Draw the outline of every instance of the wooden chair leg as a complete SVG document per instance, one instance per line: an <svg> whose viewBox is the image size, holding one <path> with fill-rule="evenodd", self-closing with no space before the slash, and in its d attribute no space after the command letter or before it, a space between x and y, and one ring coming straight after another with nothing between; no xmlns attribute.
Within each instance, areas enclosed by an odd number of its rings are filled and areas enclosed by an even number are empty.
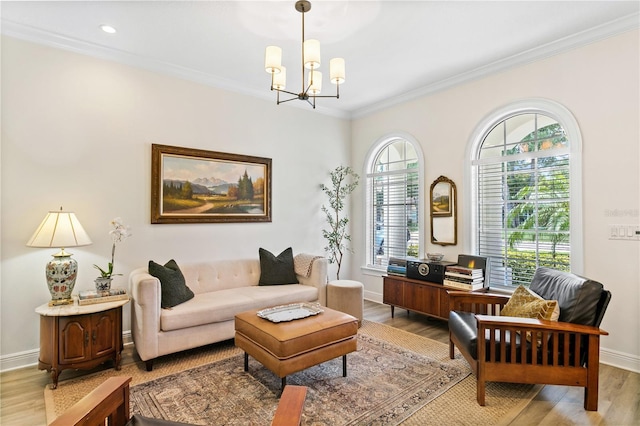
<svg viewBox="0 0 640 426"><path fill-rule="evenodd" d="M480 406L485 406L485 394L486 386L484 374L484 366L482 362L478 362L477 367L477 401Z"/></svg>
<svg viewBox="0 0 640 426"><path fill-rule="evenodd" d="M599 336L590 336L588 351L588 358L586 367L587 369L587 385L584 390L584 409L590 411L597 411L598 405L599 368Z"/></svg>
<svg viewBox="0 0 640 426"><path fill-rule="evenodd" d="M455 357L455 346L453 342L450 337L449 344L449 353L450 359L454 359Z"/></svg>
<svg viewBox="0 0 640 426"><path fill-rule="evenodd" d="M477 401L480 406L485 406L485 382L478 379L477 382Z"/></svg>

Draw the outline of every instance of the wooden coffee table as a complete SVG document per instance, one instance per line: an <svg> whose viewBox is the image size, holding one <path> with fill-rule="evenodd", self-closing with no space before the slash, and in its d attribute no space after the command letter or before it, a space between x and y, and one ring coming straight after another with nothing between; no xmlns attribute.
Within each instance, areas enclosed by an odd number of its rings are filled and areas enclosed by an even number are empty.
<svg viewBox="0 0 640 426"><path fill-rule="evenodd" d="M286 384L286 376L341 356L343 357L343 377L347 375L346 354L357 350L357 340L358 320L350 315L324 307L321 308L325 311L317 315L285 322L274 323L257 315L258 309L235 315L235 345L244 350L244 369L248 372L248 359L250 355L282 379L282 389Z"/></svg>

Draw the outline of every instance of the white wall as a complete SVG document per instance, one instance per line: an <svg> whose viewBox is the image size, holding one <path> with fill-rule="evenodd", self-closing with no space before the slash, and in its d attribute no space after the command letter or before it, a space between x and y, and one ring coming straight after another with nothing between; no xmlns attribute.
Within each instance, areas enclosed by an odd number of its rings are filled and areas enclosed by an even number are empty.
<svg viewBox="0 0 640 426"><path fill-rule="evenodd" d="M608 224L639 224L640 196L640 107L639 34L636 30L543 60L486 77L354 120L352 126L352 167L361 171L370 145L386 134L400 130L410 133L420 142L425 158L425 191L438 176L445 175L455 182L461 195L469 190L464 179L464 155L471 135L476 125L493 110L517 100L529 98L546 98L558 102L570 110L577 120L583 137L583 183L584 275L600 281L613 293L612 301L601 326L611 334L602 339L603 361L640 371L640 241L614 241L608 239ZM469 208L467 200L462 196L458 198L459 208L458 246L440 247L429 244L429 223L427 219L424 252L437 251L445 253L447 259L455 260L459 253L470 252L469 241L465 234L464 212ZM359 270L365 263L364 250L360 250L353 259L354 278L365 282L367 298L382 300L382 279ZM364 194L362 185L352 198L353 223L363 223L351 231L355 248L364 243Z"/></svg>
<svg viewBox="0 0 640 426"><path fill-rule="evenodd" d="M69 249L79 264L78 290L91 289L97 273L92 264L106 265L110 256L109 220L119 215L132 228L133 236L117 246L115 270L124 275L115 279L115 286L126 286L129 272L154 260L162 263L174 257L178 262L244 257L257 259L259 246L277 253L292 245L294 252L323 253L324 241L320 233L325 224L320 208L326 202L318 184L329 183L329 171L341 164L348 164L351 122L305 110L256 99L90 57L2 37L1 251L1 352L5 368L12 368L10 359L35 360L39 343L39 317L33 310L50 299L44 277L44 266L56 250L27 248L25 244L48 210L73 209L93 241L93 245ZM272 223L150 225L151 143L180 146L272 158ZM124 331L130 328L128 305L124 317ZM343 265L346 275L350 265Z"/></svg>

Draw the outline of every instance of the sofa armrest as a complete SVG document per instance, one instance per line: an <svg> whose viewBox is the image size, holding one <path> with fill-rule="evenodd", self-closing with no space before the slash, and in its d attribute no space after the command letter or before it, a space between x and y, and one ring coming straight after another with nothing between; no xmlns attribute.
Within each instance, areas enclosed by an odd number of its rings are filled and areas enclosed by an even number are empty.
<svg viewBox="0 0 640 426"><path fill-rule="evenodd" d="M155 358L159 355L158 346L158 333L160 332L161 290L160 281L148 273L146 268L140 268L131 272L130 277L131 311L131 325L132 333L136 349L142 360L145 361Z"/></svg>
<svg viewBox="0 0 640 426"><path fill-rule="evenodd" d="M309 277L297 274L297 277L300 284L313 286L318 289L318 301L321 305L326 306L326 297L328 278L328 260L324 257L316 257L312 262Z"/></svg>
<svg viewBox="0 0 640 426"><path fill-rule="evenodd" d="M500 311L509 300L510 296L501 294L459 291L448 291L450 303L450 310L464 311L479 314L485 314L498 315Z"/></svg>

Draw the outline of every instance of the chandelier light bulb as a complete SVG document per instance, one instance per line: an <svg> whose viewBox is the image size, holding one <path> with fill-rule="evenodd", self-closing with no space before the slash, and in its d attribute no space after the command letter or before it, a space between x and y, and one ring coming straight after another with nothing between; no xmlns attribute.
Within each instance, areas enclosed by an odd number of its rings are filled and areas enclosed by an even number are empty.
<svg viewBox="0 0 640 426"><path fill-rule="evenodd" d="M310 69L316 69L320 67L320 41L312 39L304 41L304 64L305 68Z"/></svg>
<svg viewBox="0 0 640 426"><path fill-rule="evenodd" d="M330 60L330 79L331 83L336 84L342 84L345 80L345 62L343 58L334 58Z"/></svg>
<svg viewBox="0 0 640 426"><path fill-rule="evenodd" d="M286 67L282 66L280 68L280 72L275 74L274 76L273 83L273 89L278 90L284 90L286 86Z"/></svg>
<svg viewBox="0 0 640 426"><path fill-rule="evenodd" d="M322 83L322 73L316 70L312 70L307 74L309 75L308 80L309 87L308 92L310 96L318 95L321 93Z"/></svg>
<svg viewBox="0 0 640 426"><path fill-rule="evenodd" d="M267 46L265 53L265 72L275 74L280 73L282 65L281 66L282 50L279 46Z"/></svg>

